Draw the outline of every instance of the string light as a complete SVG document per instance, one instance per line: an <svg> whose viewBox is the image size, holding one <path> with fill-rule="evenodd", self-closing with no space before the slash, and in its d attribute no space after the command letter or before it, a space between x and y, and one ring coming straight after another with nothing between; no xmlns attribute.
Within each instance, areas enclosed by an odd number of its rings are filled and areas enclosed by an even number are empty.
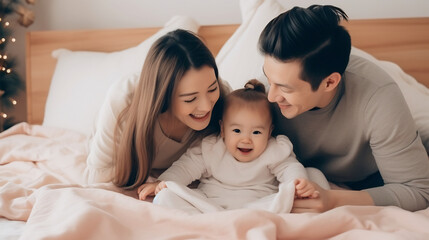
<svg viewBox="0 0 429 240"><path fill-rule="evenodd" d="M20 89L19 77L12 73L15 69L8 63L9 59L8 55L4 51L8 43L15 43L19 40L12 35L13 31L11 31L14 26L13 22L10 22L5 16L9 14L16 13L20 16L18 23L23 26L27 27L33 23L34 19L34 13L22 5L24 4L19 1L1 1L0 4L1 9L0 20L0 45L2 50L0 56L0 74L2 74L2 78L0 81L1 86L11 84L11 87L7 86L7 91L3 89L0 89L0 132L3 131L5 126L10 127L13 122L8 120L10 113L3 108L4 103L8 107L17 105L18 101L9 96L16 94L16 89ZM28 4L34 4L35 0L24 0ZM3 81L5 79L8 81ZM12 56L11 60L13 60Z"/></svg>
<svg viewBox="0 0 429 240"><path fill-rule="evenodd" d="M9 101L14 105L18 104L16 103L18 102L14 99L9 97Z"/></svg>

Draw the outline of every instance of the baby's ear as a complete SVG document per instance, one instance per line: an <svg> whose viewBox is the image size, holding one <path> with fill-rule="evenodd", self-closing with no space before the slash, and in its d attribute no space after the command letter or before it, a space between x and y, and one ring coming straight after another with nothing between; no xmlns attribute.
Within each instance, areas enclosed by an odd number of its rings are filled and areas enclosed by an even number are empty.
<svg viewBox="0 0 429 240"><path fill-rule="evenodd" d="M224 136L224 131L223 124L222 120L219 120L220 130L220 134L223 139Z"/></svg>

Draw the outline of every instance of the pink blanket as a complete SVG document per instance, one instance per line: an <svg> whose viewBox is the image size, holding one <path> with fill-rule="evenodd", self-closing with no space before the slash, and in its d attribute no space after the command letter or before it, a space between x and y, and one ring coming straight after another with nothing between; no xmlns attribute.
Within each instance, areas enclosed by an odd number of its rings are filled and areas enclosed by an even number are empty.
<svg viewBox="0 0 429 240"><path fill-rule="evenodd" d="M205 214L191 216L178 210L166 209L151 203L137 200L133 192L125 192L109 184L84 186L83 173L87 151L87 139L82 135L73 132L30 125L23 123L0 134L0 217L27 221L21 239L429 239L429 208L418 212L410 212L394 207L359 207L345 206L320 214L275 214L264 211L246 209Z"/></svg>

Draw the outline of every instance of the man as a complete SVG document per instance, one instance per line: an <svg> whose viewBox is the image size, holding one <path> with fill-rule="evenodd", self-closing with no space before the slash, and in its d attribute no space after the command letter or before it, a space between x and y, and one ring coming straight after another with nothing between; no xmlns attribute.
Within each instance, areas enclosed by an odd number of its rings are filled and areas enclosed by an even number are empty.
<svg viewBox="0 0 429 240"><path fill-rule="evenodd" d="M391 77L381 69L372 63L357 56L350 55L351 45L350 34L339 24L342 19L347 20L347 15L338 7L314 5L307 8L296 7L278 16L267 25L261 34L259 41L259 48L265 57L263 69L270 85L268 100L277 103L276 133L287 135L291 140L298 158L306 167L315 167L321 170L330 181L346 189L336 190L320 190L320 197L316 199L298 199L294 201L293 212L321 212L343 205L359 205L396 206L412 211L423 209L429 207L429 165L428 156L418 133L410 112L400 90Z"/></svg>

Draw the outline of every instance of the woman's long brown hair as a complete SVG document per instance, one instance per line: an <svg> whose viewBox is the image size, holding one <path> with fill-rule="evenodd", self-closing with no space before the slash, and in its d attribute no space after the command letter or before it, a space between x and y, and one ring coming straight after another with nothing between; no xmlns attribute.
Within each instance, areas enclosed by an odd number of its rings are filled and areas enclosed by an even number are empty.
<svg viewBox="0 0 429 240"><path fill-rule="evenodd" d="M204 66L209 66L213 68L218 80L218 70L213 55L198 36L188 31L179 29L168 33L156 41L150 49L142 69L140 79L130 104L120 113L115 131L115 154L114 158L115 170L114 185L128 189L133 189L146 182L152 168L152 163L156 156L156 149L154 137L154 131L158 116L169 109L173 92L178 83L189 69L199 69ZM190 141L194 141L197 137L210 134L219 131L218 122L221 115L224 92L221 84L219 83L220 97L212 112L212 118L209 125L204 131L196 132Z"/></svg>

